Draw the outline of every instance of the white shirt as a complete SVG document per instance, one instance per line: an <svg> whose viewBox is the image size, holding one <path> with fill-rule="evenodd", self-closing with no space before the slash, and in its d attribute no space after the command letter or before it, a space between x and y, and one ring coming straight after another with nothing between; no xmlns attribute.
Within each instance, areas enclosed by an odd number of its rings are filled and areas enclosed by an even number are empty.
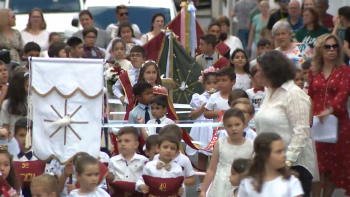
<svg viewBox="0 0 350 197"><path fill-rule="evenodd" d="M160 124L174 124L174 121L173 121L165 116L164 116L160 119L158 120L160 120ZM145 128L147 132L148 136L157 134L156 131L157 128L155 127L149 127ZM152 119L148 121L147 124L159 124L156 121L156 119Z"/></svg>
<svg viewBox="0 0 350 197"><path fill-rule="evenodd" d="M230 35L228 35L228 38L224 41L227 46L229 46L230 50L230 55L232 55L233 51L239 48L242 49L243 49L243 47L242 43L240 39L234 36Z"/></svg>
<svg viewBox="0 0 350 197"><path fill-rule="evenodd" d="M267 89L266 87L264 91L260 91L260 90L255 93L253 88L250 89L246 90L247 95L248 94L250 102L252 103L255 109L259 109L259 102L260 104L261 105L266 95Z"/></svg>
<svg viewBox="0 0 350 197"><path fill-rule="evenodd" d="M122 87L121 83L119 79L112 87L113 92L116 97L119 98L123 96L125 97L124 101L127 105L128 103L128 99L126 93L124 96L123 91L123 85ZM132 86L137 83L138 77L139 77L140 69L137 69L133 67L132 69L128 71L129 76L130 80Z"/></svg>
<svg viewBox="0 0 350 197"><path fill-rule="evenodd" d="M142 35L141 40L143 43L147 43L149 41L154 37L152 33L151 35L150 31L149 33L145 34Z"/></svg>
<svg viewBox="0 0 350 197"><path fill-rule="evenodd" d="M247 74L242 74L244 75L238 74L236 72L236 82L232 89L243 89L245 91L249 89L250 89L251 83L251 79L249 75Z"/></svg>
<svg viewBox="0 0 350 197"><path fill-rule="evenodd" d="M110 158L107 153L100 151L99 155L100 159L99 161L103 163L109 163L110 162Z"/></svg>
<svg viewBox="0 0 350 197"><path fill-rule="evenodd" d="M40 54L40 57L46 58L50 58L48 54L48 50L44 51L43 50Z"/></svg>
<svg viewBox="0 0 350 197"><path fill-rule="evenodd" d="M212 94L209 99L206 105L205 106L206 109L210 111L215 111L226 110L230 109L230 106L228 104L228 100L222 98L220 94L220 92L215 92L217 93ZM216 123L218 122L218 117L213 119L213 122Z"/></svg>
<svg viewBox="0 0 350 197"><path fill-rule="evenodd" d="M195 172L192 166L190 159L186 156L180 152L180 153L177 158L176 158L172 161L178 164L184 168L184 174L185 178L187 178L193 176ZM153 161L155 161L159 159L159 154L158 154L154 157Z"/></svg>
<svg viewBox="0 0 350 197"><path fill-rule="evenodd" d="M28 32L24 30L22 32L21 30L21 35L24 42L24 46L29 42L34 42L38 44L40 47L42 52L43 51L48 50L49 46L49 38L50 32L44 30L38 35L33 35Z"/></svg>
<svg viewBox="0 0 350 197"><path fill-rule="evenodd" d="M250 71L252 68L253 67L257 65L257 59L255 59L251 61L250 64Z"/></svg>
<svg viewBox="0 0 350 197"><path fill-rule="evenodd" d="M252 184L253 179L251 178L245 178L245 179L241 181L238 191L238 197L293 197L297 196L302 195L304 194L300 181L292 175L289 180L285 180L281 175L273 180L266 182L263 183L261 193L257 193Z"/></svg>
<svg viewBox="0 0 350 197"><path fill-rule="evenodd" d="M141 176L143 170L146 164L149 160L144 156L135 153L132 159L128 163L124 157L120 154L111 158L108 167L110 172L112 172L115 177L113 182L117 181L136 182L138 177Z"/></svg>
<svg viewBox="0 0 350 197"><path fill-rule="evenodd" d="M111 38L115 38L118 32L119 24L119 22L117 25L112 23L106 28L107 33L112 36L111 37ZM140 39L142 34L141 33L139 28L137 24L132 24L132 29L133 27L134 34L137 39Z"/></svg>
<svg viewBox="0 0 350 197"><path fill-rule="evenodd" d="M79 193L79 189L72 190L70 194L69 193L69 197L110 197L110 195L104 190L100 188L96 188L93 192L86 194L81 194Z"/></svg>
<svg viewBox="0 0 350 197"><path fill-rule="evenodd" d="M316 168L316 157L313 148L313 142L311 138L309 122L310 102L309 96L305 92L295 85L293 80L286 82L271 95L272 90L268 88L266 96L258 112L254 118L256 131L258 135L267 132L273 132L279 134L287 147L286 159L295 163L293 165L304 166L315 178Z"/></svg>

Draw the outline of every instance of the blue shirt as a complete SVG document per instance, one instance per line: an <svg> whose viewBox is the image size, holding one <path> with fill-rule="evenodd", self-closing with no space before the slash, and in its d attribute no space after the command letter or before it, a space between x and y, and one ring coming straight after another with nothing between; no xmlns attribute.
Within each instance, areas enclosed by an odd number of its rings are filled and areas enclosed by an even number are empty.
<svg viewBox="0 0 350 197"><path fill-rule="evenodd" d="M299 19L297 23L295 25L291 24L290 19L290 17L288 17L287 20L291 26L293 31L293 38L295 37L295 33L300 29L303 27L303 17L299 17Z"/></svg>
<svg viewBox="0 0 350 197"><path fill-rule="evenodd" d="M146 122L145 117L145 112L146 112L145 108L148 107L148 111L150 118L150 119L154 119L151 112L151 105L146 106L146 105L139 103L138 104L129 114L129 116L128 123L133 124L138 124L137 119L140 117L142 117Z"/></svg>

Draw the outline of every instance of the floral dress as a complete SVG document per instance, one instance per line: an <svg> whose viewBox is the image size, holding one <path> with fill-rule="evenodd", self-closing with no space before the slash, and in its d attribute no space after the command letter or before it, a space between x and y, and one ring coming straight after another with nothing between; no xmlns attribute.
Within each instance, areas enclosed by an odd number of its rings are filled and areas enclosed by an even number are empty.
<svg viewBox="0 0 350 197"><path fill-rule="evenodd" d="M288 58L294 62L296 67L301 70L302 68L301 66L305 61L313 59L312 58L313 52L311 48L306 44L302 43L299 43L291 49L287 51L281 51L280 48L278 48L276 49L280 51Z"/></svg>
<svg viewBox="0 0 350 197"><path fill-rule="evenodd" d="M331 180L336 187L337 188L342 188L346 191L345 195L350 195L350 167L349 169L350 161L350 122L347 107L348 98L350 93L350 68L344 65L334 68L330 76L326 79L322 71L313 76L311 67L309 74L310 83L309 84L309 95L312 100L314 115L318 115L329 106L333 108L334 112L333 115L338 118L338 142L334 144L317 142L316 147L319 170L323 172L331 171Z"/></svg>
<svg viewBox="0 0 350 197"><path fill-rule="evenodd" d="M11 61L21 62L21 57L20 59L19 51L21 51L23 47L23 41L20 33L18 30L12 29L12 38L8 38L5 34L1 33L0 34L0 46L1 48L9 50L10 52Z"/></svg>

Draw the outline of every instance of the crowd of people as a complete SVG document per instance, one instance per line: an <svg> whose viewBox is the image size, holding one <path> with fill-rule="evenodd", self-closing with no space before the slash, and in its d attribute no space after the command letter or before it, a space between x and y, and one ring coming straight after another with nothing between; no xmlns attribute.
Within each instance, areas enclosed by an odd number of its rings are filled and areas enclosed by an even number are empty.
<svg viewBox="0 0 350 197"><path fill-rule="evenodd" d="M162 82L160 68L167 65L158 65L155 60L146 60L147 52L142 46L160 33L165 26L165 16L160 13L154 13L150 25L150 32L142 34L138 26L129 22L127 6L122 5L116 6L116 16L118 23L109 25L106 30L95 28L93 15L87 10L80 11L79 20L83 29L76 32L64 43L59 33L47 31L44 15L37 7L30 12L27 27L21 31L14 29L16 17L11 9L0 10L0 47L10 51L11 60L24 64L8 71L4 62L0 61L0 124L0 193L5 196L144 196L186 196L186 188L196 184L195 171L205 171L205 176L200 176L197 191L200 197L234 196L245 197L273 196L306 197L331 197L336 188L345 189L345 195L350 195L350 160L349 135L350 122L347 105L350 92L349 44L350 40L350 6L339 7L338 16L332 16L327 13L329 2L325 0L307 0L301 1L277 0L279 8L270 8L269 3L263 0L242 0L237 2L231 15L238 18L238 37L229 34L230 24L228 16L220 16L210 24L205 35L201 35L199 47L201 54L194 58L202 68L199 79L206 91L194 93L189 104L192 108L191 115L195 124L222 122L223 127L192 127L188 135L178 124L179 120L167 89ZM113 152L102 147L98 160L86 153L75 156L70 163L64 165L55 159L44 162L37 159L31 148L26 147L27 129L31 130L32 122L28 120L29 78L28 64L21 57L62 58L91 58L113 60L104 66L106 70L118 68L118 79L107 88L103 110L107 121L116 118L109 115L111 111L126 112L125 119L130 124L167 125L163 127L146 126L142 128L124 127L110 136L115 148ZM314 117L324 122L331 114L338 119L338 141L334 143L315 142L311 133ZM201 143L200 147L189 144L183 149L180 141L185 138ZM118 98L123 105L110 106L107 101L108 96ZM188 156L198 155L198 164L193 164ZM102 142L110 137L103 129ZM29 179L27 173L35 174Z"/></svg>

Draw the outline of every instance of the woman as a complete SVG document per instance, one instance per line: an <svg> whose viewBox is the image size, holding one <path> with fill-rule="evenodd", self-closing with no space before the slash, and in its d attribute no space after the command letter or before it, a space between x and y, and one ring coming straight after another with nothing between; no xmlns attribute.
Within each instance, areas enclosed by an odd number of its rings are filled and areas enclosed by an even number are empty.
<svg viewBox="0 0 350 197"><path fill-rule="evenodd" d="M94 20L92 15L89 10L84 10L79 13L79 21L83 28L83 30L80 30L73 34L73 37L77 37L83 40L83 36L82 31L85 29L89 28L94 27ZM111 40L111 38L105 30L96 28L94 28L98 30L98 34L96 39L95 46L101 48L106 49Z"/></svg>
<svg viewBox="0 0 350 197"><path fill-rule="evenodd" d="M338 121L338 142L334 144L316 142L316 148L317 152L319 169L322 177L324 177L323 182L323 196L331 197L335 188L342 188L346 190L345 195L350 196L350 170L349 166L350 148L348 141L350 137L349 128L350 130L350 122L347 107L348 97L350 93L350 68L343 63L343 52L342 45L336 36L329 34L325 34L317 39L314 50L313 65L310 69L309 74L309 95L313 101L313 112L321 121L329 115L333 115L337 117ZM320 186L315 189L319 196L321 191Z"/></svg>
<svg viewBox="0 0 350 197"><path fill-rule="evenodd" d="M2 9L4 10L0 10L0 46L1 48L6 49L10 51L11 60L14 61L20 62L21 60L20 53L23 47L23 41L21 35L19 31L12 28L16 25L16 17L12 10L10 9Z"/></svg>
<svg viewBox="0 0 350 197"><path fill-rule="evenodd" d="M152 21L151 19L152 25L150 29L150 32L146 34L142 35L141 40L144 43L146 43L161 32L161 29L163 29L165 24L165 18L164 14L160 13L155 13L152 17Z"/></svg>
<svg viewBox="0 0 350 197"><path fill-rule="evenodd" d="M273 26L272 31L272 37L273 35L275 41L279 47L275 49L279 51L280 51L293 61L295 65L298 69L302 69L301 66L306 60L310 60L312 57L312 50L307 44L303 43L296 43L292 42L293 29L289 23L290 22L284 21L279 21Z"/></svg>
<svg viewBox="0 0 350 197"><path fill-rule="evenodd" d="M295 67L291 61L282 53L276 50L273 50L264 54L257 59L257 67L262 83L267 89L267 93L266 97L255 117L255 125L257 134L271 132L279 134L287 147L287 166L299 173L299 178L306 196L310 196L312 180L315 175L316 170L316 158L310 133L309 119L310 103L309 97L299 87L294 84L294 79L296 71Z"/></svg>
<svg viewBox="0 0 350 197"><path fill-rule="evenodd" d="M320 21L318 12L313 8L308 8L303 11L303 19L304 27L297 31L295 35L296 40L300 42L308 44L312 49L317 38L318 37L326 33L329 33L328 28L324 26L320 25L319 21Z"/></svg>
<svg viewBox="0 0 350 197"><path fill-rule="evenodd" d="M37 43L40 47L42 52L43 51L48 50L49 45L48 40L49 42L49 36L50 32L46 31L46 25L47 27L45 20L43 16L43 12L38 8L33 8L29 13L29 17L27 26L25 30L21 31L21 35L24 42L24 45L29 42L33 42Z"/></svg>
<svg viewBox="0 0 350 197"><path fill-rule="evenodd" d="M256 46L260 38L260 33L263 27L267 25L269 18L269 13L268 15L269 9L269 3L266 1L261 1L259 5L259 8L261 12L261 14L259 14L254 17L253 18L252 28L250 32L248 44L248 52L252 53L251 54L251 59L255 59L256 55L257 46Z"/></svg>
<svg viewBox="0 0 350 197"><path fill-rule="evenodd" d="M234 51L239 48L242 49L243 49L243 46L241 40L237 37L233 36L229 34L230 27L230 23L228 18L224 15L222 15L217 18L217 22L220 23L221 27L221 33L227 35L227 37L225 41L224 42L230 49L230 55L232 55L233 51Z"/></svg>

